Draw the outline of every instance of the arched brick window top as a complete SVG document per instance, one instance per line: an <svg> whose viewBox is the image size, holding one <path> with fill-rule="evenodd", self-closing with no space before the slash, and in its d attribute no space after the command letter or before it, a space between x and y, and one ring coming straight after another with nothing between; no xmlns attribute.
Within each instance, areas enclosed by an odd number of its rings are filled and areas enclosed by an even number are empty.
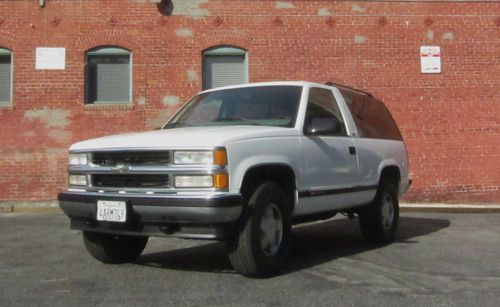
<svg viewBox="0 0 500 307"><path fill-rule="evenodd" d="M203 54L211 54L215 55L220 54L230 54L239 55L248 53L245 49L230 45L219 45L206 49Z"/></svg>
<svg viewBox="0 0 500 307"><path fill-rule="evenodd" d="M131 52L129 49L125 48L115 45L101 45L103 46L99 46L89 49L86 54L92 53L90 54L131 54Z"/></svg>

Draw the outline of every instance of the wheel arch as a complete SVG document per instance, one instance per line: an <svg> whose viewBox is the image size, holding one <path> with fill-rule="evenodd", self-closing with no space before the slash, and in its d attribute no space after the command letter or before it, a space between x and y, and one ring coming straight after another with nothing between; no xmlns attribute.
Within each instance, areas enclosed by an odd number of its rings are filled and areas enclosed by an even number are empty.
<svg viewBox="0 0 500 307"><path fill-rule="evenodd" d="M269 163L267 164L261 164L253 166L246 171L242 179L240 187L240 192L244 195L248 195L249 189L253 188L254 184L260 182L268 180L277 182L284 192L291 208L292 212L297 202L297 186L295 173L290 165L278 163Z"/></svg>
<svg viewBox="0 0 500 307"><path fill-rule="evenodd" d="M381 184L387 182L391 182L397 187L398 187L401 180L401 173L399 167L395 165L387 165L382 168L382 169L380 173L379 182L378 184L380 188Z"/></svg>

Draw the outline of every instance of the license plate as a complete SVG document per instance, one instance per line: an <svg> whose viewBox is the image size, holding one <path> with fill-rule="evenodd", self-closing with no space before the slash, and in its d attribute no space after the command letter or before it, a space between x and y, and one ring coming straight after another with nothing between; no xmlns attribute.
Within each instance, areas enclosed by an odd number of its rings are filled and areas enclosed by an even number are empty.
<svg viewBox="0 0 500 307"><path fill-rule="evenodd" d="M126 203L121 201L107 201L99 200L97 203L97 221L122 222L126 222L126 214L127 212Z"/></svg>

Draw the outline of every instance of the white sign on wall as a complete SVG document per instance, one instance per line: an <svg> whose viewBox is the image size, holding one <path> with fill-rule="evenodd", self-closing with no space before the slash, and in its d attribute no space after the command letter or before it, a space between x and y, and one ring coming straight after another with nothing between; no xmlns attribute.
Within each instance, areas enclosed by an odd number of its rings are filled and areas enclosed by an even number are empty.
<svg viewBox="0 0 500 307"><path fill-rule="evenodd" d="M439 46L420 46L421 69L421 73L441 73L441 54Z"/></svg>
<svg viewBox="0 0 500 307"><path fill-rule="evenodd" d="M65 48L49 48L43 47L45 48L36 48L36 70L65 70L65 56L66 52Z"/></svg>

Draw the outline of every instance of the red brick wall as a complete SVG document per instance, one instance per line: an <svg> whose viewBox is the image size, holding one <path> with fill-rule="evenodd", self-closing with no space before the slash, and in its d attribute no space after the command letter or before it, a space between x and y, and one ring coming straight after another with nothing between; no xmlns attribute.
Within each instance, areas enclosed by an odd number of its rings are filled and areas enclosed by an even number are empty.
<svg viewBox="0 0 500 307"><path fill-rule="evenodd" d="M44 9L35 0L1 0L0 5L0 47L11 49L14 55L13 107L0 109L0 200L52 200L66 185L65 165L68 146L75 141L112 133L151 129L167 119L179 106L164 103L165 96L178 96L182 102L201 89L201 54L204 49L221 44L233 45L249 50L250 81L287 80L333 81L369 90L386 102L401 128L408 145L414 184L404 199L411 201L500 202L500 90L500 4L492 2L420 2L412 1L390 2L365 1L173 0L173 12L164 15L151 0L48 0ZM133 51L133 105L129 107L103 108L83 105L84 52L100 45L118 45ZM62 71L35 70L35 47L66 47L66 69ZM423 44L441 46L443 73L435 75L420 74L419 49Z"/></svg>

